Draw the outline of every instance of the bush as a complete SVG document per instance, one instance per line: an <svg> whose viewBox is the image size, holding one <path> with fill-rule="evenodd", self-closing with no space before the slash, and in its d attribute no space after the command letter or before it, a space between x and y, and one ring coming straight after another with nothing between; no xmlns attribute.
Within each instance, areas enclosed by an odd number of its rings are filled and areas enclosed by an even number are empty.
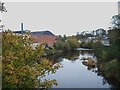
<svg viewBox="0 0 120 90"><path fill-rule="evenodd" d="M70 51L71 49L71 47L69 43L67 42L65 42L64 45L64 51Z"/></svg>
<svg viewBox="0 0 120 90"><path fill-rule="evenodd" d="M80 47L80 45L78 41L76 40L78 39L69 39L64 41L60 40L58 42L54 43L53 47L58 50L68 51L73 50Z"/></svg>
<svg viewBox="0 0 120 90"><path fill-rule="evenodd" d="M99 63L100 68L99 66L100 71L102 71L102 73L106 76L104 77L111 78L118 80L120 83L120 77L119 79L120 71L119 70L120 66L119 68L120 63L116 60L112 60L108 62L103 62Z"/></svg>
<svg viewBox="0 0 120 90"><path fill-rule="evenodd" d="M73 50L80 47L80 43L76 40L78 39L68 39L68 43L70 44L71 50Z"/></svg>
<svg viewBox="0 0 120 90"><path fill-rule="evenodd" d="M50 56L48 55L53 55L57 52L56 51L54 47L48 47L50 48L45 48L44 51L44 55Z"/></svg>
<svg viewBox="0 0 120 90"><path fill-rule="evenodd" d="M55 49L60 50L62 49L63 51L64 47L64 42L60 40L61 41L59 41L55 43L54 43L53 47L54 45Z"/></svg>
<svg viewBox="0 0 120 90"><path fill-rule="evenodd" d="M87 48L92 48L92 42L85 42L87 43L83 43L82 47Z"/></svg>

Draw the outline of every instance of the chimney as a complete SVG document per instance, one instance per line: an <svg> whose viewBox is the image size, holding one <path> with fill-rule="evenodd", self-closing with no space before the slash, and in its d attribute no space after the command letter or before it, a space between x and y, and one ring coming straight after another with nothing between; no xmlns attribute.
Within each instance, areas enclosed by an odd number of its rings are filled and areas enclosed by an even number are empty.
<svg viewBox="0 0 120 90"><path fill-rule="evenodd" d="M21 23L21 33L23 36L23 23Z"/></svg>

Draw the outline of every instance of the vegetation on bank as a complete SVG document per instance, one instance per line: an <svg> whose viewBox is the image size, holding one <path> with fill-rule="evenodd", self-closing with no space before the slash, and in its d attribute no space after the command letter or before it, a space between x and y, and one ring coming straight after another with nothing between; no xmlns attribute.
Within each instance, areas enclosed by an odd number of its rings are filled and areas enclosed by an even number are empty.
<svg viewBox="0 0 120 90"><path fill-rule="evenodd" d="M53 47L57 50L67 51L71 51L75 50L75 49L80 47L80 43L78 41L76 37L71 37L73 36L69 37L65 37L64 35L64 38L62 38L55 43L54 43Z"/></svg>
<svg viewBox="0 0 120 90"><path fill-rule="evenodd" d="M120 60L119 62L120 58L120 47L119 49L120 43L120 29L115 28L113 29L108 31L109 38L110 42L110 46L106 46L101 43L100 41L94 42L81 43L81 46L86 48L90 48L94 49L94 52L97 58L98 62L98 67L100 73L101 71L103 76L104 74L104 77L109 78L111 78L118 81L119 82L120 82L120 78L119 77L120 73L119 68L120 70Z"/></svg>
<svg viewBox="0 0 120 90"><path fill-rule="evenodd" d="M48 56L53 55L57 53L57 50L53 47L47 47L49 48L44 48L43 51L43 55L41 56Z"/></svg>
<svg viewBox="0 0 120 90"><path fill-rule="evenodd" d="M108 34L110 42L110 46L106 46L102 44L99 40L96 42L91 42L81 43L81 46L86 48L90 48L94 49L94 52L97 58L98 62L99 72L103 72L101 73L105 76L103 77L110 78L117 80L119 82L120 82L120 78L119 77L120 73L119 69L120 63L120 47L119 49L120 43L120 38L119 40L120 36L120 29L118 29L114 28L114 29L108 31Z"/></svg>
<svg viewBox="0 0 120 90"><path fill-rule="evenodd" d="M94 50L98 59L103 60L108 60L109 62L109 59L118 59L116 60L120 59L120 47L119 49L120 43L120 38L119 40L120 36L120 29L116 29L112 30L109 30L108 33L110 42L110 46L106 46L101 43L100 41L94 42L87 42L81 43L80 47L81 46L82 47L95 49Z"/></svg>
<svg viewBox="0 0 120 90"><path fill-rule="evenodd" d="M64 37L60 36L59 37L57 42L56 43L55 42L53 46L49 47L43 49L43 53L42 56L48 56L56 54L61 53L72 51L76 50L75 49L80 47L80 44L75 36L68 36L68 38L65 34Z"/></svg>
<svg viewBox="0 0 120 90"><path fill-rule="evenodd" d="M119 74L120 76L120 71L119 71L120 69L120 65L119 61L114 59L115 60L106 61L108 62L104 61L99 61L98 64L98 71L109 83L109 80L113 80L113 83L115 80L115 85L114 83L115 86L119 87L120 79Z"/></svg>
<svg viewBox="0 0 120 90"><path fill-rule="evenodd" d="M43 77L48 73L55 73L57 69L61 67L59 64L54 65L48 60L44 58L39 59L41 56L43 52L43 45L41 45L37 46L34 50L31 46L32 42L31 42L32 40L25 35L24 37L20 35L17 35L13 34L9 29L8 31L2 32L2 67L2 88L37 88L35 87L44 88L48 88L55 84L55 85L57 84L56 80L44 80ZM40 76L40 78L38 81L37 77ZM38 62L39 60L39 64Z"/></svg>
<svg viewBox="0 0 120 90"><path fill-rule="evenodd" d="M110 39L110 43L111 43L110 47L106 47L102 48L98 49L101 51L96 52L98 51L95 52L99 53L96 55L99 55L99 59L101 57L102 59L101 60L105 62L108 62L104 64L102 63L100 63L99 66L100 70L102 70L104 74L104 76L108 78L112 78L119 82L120 84L120 79L119 77L120 73L119 69L120 71L120 47L119 49L120 43L120 29L114 28L115 29L111 30L108 31ZM97 50L98 50L97 48L96 51Z"/></svg>
<svg viewBox="0 0 120 90"><path fill-rule="evenodd" d="M97 35L95 36L97 40L98 41L92 42L93 41L89 42L83 42L79 45L82 47L86 48L90 48L94 49L94 52L97 58L98 62L98 72L101 72L101 76L102 75L107 79L109 80L110 79L116 80L115 81L120 83L120 76L119 78L120 72L120 47L119 49L120 43L120 14L118 15L114 15L112 18L112 27L110 27L108 31L108 35L110 43L110 46L106 46L101 43L100 41L103 36L106 35L104 31L101 35ZM81 39L84 39L88 37L93 37L93 35L89 34L82 35L82 34L81 35L77 35L75 36L79 39L83 38Z"/></svg>

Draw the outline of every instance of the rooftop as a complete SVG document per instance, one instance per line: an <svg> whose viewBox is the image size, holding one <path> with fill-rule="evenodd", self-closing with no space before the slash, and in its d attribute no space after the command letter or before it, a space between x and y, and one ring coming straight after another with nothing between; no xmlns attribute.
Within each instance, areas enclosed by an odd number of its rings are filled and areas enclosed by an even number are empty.
<svg viewBox="0 0 120 90"><path fill-rule="evenodd" d="M52 32L48 31L35 31L33 32L29 32L33 35L51 35L55 36ZM20 30L18 31L13 31L13 33L22 34L22 30L21 32ZM29 31L25 30L24 29L23 33L25 33Z"/></svg>
<svg viewBox="0 0 120 90"><path fill-rule="evenodd" d="M37 34L42 35L54 35L52 32L48 31L34 31L36 32L31 32L32 35L39 35Z"/></svg>

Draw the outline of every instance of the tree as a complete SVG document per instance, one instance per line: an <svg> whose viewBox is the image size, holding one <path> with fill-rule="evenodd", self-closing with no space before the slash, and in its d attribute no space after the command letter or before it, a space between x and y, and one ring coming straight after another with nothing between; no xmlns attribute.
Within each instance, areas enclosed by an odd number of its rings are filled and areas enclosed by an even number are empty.
<svg viewBox="0 0 120 90"><path fill-rule="evenodd" d="M2 32L2 67L2 86L4 88L29 88L42 87L48 88L52 86L52 85L57 83L56 82L55 80L44 80L43 77L47 74L51 73L55 73L58 68L60 68L60 65L58 64L54 65L48 60L44 58L40 59L37 57L41 57L43 49L43 45L42 44L37 47L34 50L31 45L32 43L32 39L27 37L27 35L25 35L24 39L22 35L18 35L14 34L9 30L7 31ZM39 81L37 78L39 77L37 76L41 77ZM40 60L40 63L37 63L38 60Z"/></svg>
<svg viewBox="0 0 120 90"><path fill-rule="evenodd" d="M111 28L113 29L118 28L116 29L120 29L120 14L112 16L112 17L111 21L112 19L111 25L112 23Z"/></svg>
<svg viewBox="0 0 120 90"><path fill-rule="evenodd" d="M96 34L97 36L101 36L106 35L106 30L105 30L101 28L96 30Z"/></svg>
<svg viewBox="0 0 120 90"><path fill-rule="evenodd" d="M65 34L64 35L63 37L66 41L67 38Z"/></svg>
<svg viewBox="0 0 120 90"><path fill-rule="evenodd" d="M5 9L4 3L0 2L0 11L3 12L7 12L6 7Z"/></svg>
<svg viewBox="0 0 120 90"><path fill-rule="evenodd" d="M75 37L70 38L68 40L69 45L70 43L71 50L73 50L80 47L80 43L78 41Z"/></svg>
<svg viewBox="0 0 120 90"><path fill-rule="evenodd" d="M5 9L4 2L3 4L0 0L0 11L1 13L6 12L7 12L6 7ZM3 27L5 27L5 25L0 25L0 30L3 30ZM3 21L1 20L0 20L1 23Z"/></svg>

